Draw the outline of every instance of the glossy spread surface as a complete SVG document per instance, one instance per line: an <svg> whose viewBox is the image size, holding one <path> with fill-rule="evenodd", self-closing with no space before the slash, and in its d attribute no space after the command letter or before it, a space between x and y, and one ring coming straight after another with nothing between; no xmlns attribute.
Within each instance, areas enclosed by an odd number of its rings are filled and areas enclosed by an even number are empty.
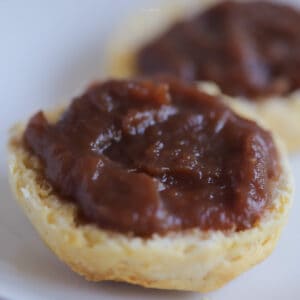
<svg viewBox="0 0 300 300"><path fill-rule="evenodd" d="M237 96L247 96L254 101L266 96L277 95L283 95L300 88L300 12L295 9L281 4L259 1L253 1L246 3L230 1L226 1L212 7L193 18L177 23L166 32L148 44L138 53L137 64L139 72L145 74L170 73L187 80L202 80L216 82L226 94Z"/></svg>
<svg viewBox="0 0 300 300"><path fill-rule="evenodd" d="M24 141L28 148L41 159L44 175L61 197L77 204L79 214L87 222L93 223L103 228L124 232L131 232L141 236L193 228L224 230L241 230L249 228L257 222L270 204L273 185L279 174L277 154L270 134L252 122L236 115L219 100L200 91L194 87L185 85L175 80L160 79L156 81L110 81L93 85L81 96L75 99L55 124L50 124L41 111L32 117L24 133Z"/></svg>

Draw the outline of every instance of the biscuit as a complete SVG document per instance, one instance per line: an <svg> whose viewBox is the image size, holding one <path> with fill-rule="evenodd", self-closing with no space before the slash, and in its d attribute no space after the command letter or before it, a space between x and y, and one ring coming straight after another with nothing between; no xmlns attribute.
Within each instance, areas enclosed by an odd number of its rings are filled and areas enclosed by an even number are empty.
<svg viewBox="0 0 300 300"><path fill-rule="evenodd" d="M208 292L216 289L264 259L271 253L279 237L287 218L293 192L293 185L291 175L285 155L280 151L280 159L282 174L274 186L272 197L272 205L265 212L259 223L250 229L238 232L204 231L199 229L187 230L180 232L170 232L163 236L155 234L148 238L143 238L102 229L95 225L77 224L76 219L76 205L60 200L59 196L41 174L41 165L39 159L27 151L22 142L24 126L18 124L12 129L9 147L9 159L10 181L18 202L44 241L56 255L76 272L93 281L111 280L127 282L153 288ZM58 119L61 110L46 114L50 121Z"/></svg>

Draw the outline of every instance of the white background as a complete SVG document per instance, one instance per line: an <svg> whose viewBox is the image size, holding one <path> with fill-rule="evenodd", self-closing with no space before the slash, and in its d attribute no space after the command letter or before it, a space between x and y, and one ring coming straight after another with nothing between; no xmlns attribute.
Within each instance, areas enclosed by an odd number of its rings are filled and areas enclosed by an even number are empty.
<svg viewBox="0 0 300 300"><path fill-rule="evenodd" d="M266 261L241 276L217 292L203 296L193 293L149 290L124 284L110 283L89 283L67 269L43 244L16 204L11 194L7 179L6 152L5 148L9 127L15 122L26 118L38 109L56 105L63 100L68 99L83 85L88 82L104 76L103 68L105 47L109 33L121 24L123 19L131 13L144 14L154 9L159 9L159 1L118 0L52 1L16 1L0 0L0 176L0 296L9 299L58 299L132 299L208 299L212 300L223 299L262 299L266 300L300 299L300 200L297 192L289 222L275 251ZM297 188L300 183L300 155L290 158L295 175Z"/></svg>

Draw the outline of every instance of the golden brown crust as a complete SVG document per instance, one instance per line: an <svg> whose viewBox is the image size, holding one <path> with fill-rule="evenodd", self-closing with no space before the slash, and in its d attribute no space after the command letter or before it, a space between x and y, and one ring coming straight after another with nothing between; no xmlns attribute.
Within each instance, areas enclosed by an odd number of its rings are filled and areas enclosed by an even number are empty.
<svg viewBox="0 0 300 300"><path fill-rule="evenodd" d="M176 20L183 16L193 14L202 9L219 1L220 0L208 0L204 1L192 0L186 1L172 2L172 8L170 5L161 7L156 13L154 18L152 14L146 13L141 16L135 16L124 26L116 33L107 50L107 64L106 68L108 75L116 77L130 77L136 75L135 56L136 51L147 41L161 32ZM264 121L267 127L273 130L279 135L286 145L289 152L295 152L300 150L300 91L284 97L274 97L255 102L244 99L226 97L230 100L227 103L233 108L240 107L244 110L250 110L250 113L255 113Z"/></svg>
<svg viewBox="0 0 300 300"><path fill-rule="evenodd" d="M23 146L21 140L23 127L19 125L14 128L9 146L9 166L11 183L18 201L44 241L55 254L76 272L93 281L110 280L123 281L153 288L185 290L207 292L218 288L247 269L261 261L271 253L279 237L282 228L286 220L291 201L293 189L291 177L285 157L281 155L282 169L282 175L274 190L272 206L266 213L260 223L251 229L239 232L202 231L197 229L176 233L170 233L165 236L153 235L150 239L145 239L101 229L93 225L76 225L76 207L72 204L61 201L51 187L41 175L39 160L28 152ZM57 118L58 113L53 113L47 117L53 120Z"/></svg>

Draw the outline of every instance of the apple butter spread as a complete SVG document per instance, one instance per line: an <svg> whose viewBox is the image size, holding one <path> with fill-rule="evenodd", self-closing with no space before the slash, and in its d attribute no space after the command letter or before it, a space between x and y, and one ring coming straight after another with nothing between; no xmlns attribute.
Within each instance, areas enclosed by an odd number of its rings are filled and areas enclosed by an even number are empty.
<svg viewBox="0 0 300 300"><path fill-rule="evenodd" d="M274 95L285 95L300 88L300 12L286 5L260 1L241 3L230 1L224 1L191 18L177 23L167 31L140 50L137 56L137 68L139 73L151 75L158 73L168 73L190 81L199 80L216 82L224 93L235 96L247 96L251 101Z"/></svg>
<svg viewBox="0 0 300 300"><path fill-rule="evenodd" d="M152 81L146 80L113 80L92 85L82 96L75 98L56 123L49 123L43 112L39 112L31 118L24 134L24 142L28 149L39 158L42 164L43 175L60 197L76 204L79 215L86 222L98 225L101 228L114 230L120 232L130 232L139 236L149 236L154 233L163 234L168 232L194 228L205 230L242 230L253 227L271 204L271 191L279 175L280 169L277 152L270 134L253 122L238 116L218 99L202 92L195 87L172 79L156 79Z"/></svg>

